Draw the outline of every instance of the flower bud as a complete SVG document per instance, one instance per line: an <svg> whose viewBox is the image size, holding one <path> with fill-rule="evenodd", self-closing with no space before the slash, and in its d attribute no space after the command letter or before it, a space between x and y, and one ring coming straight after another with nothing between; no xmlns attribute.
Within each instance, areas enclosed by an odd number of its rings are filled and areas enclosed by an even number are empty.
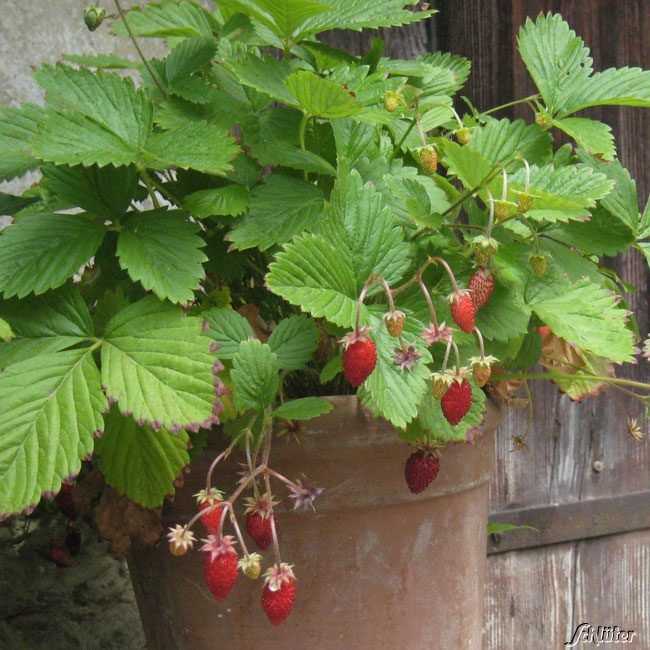
<svg viewBox="0 0 650 650"><path fill-rule="evenodd" d="M93 6L87 6L84 11L84 22L90 31L95 31L102 23L105 17L105 10L103 7Z"/></svg>

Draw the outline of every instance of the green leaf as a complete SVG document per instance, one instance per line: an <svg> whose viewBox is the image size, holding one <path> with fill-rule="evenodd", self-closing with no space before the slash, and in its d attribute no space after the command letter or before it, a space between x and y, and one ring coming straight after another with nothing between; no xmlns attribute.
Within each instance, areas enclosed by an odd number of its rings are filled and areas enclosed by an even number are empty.
<svg viewBox="0 0 650 650"><path fill-rule="evenodd" d="M185 197L184 202L185 209L194 216L200 218L215 216L238 216L247 210L250 202L248 188L235 184L222 187L200 190Z"/></svg>
<svg viewBox="0 0 650 650"><path fill-rule="evenodd" d="M325 4L332 10L313 16L305 21L300 29L300 35L315 34L334 29L358 30L397 26L417 22L428 18L438 12L434 9L412 11L404 6L410 7L416 3L408 0L376 0L372 2L365 0L327 0Z"/></svg>
<svg viewBox="0 0 650 650"><path fill-rule="evenodd" d="M219 366L215 364L215 358L208 352L210 340L202 334L202 321L198 318L185 316L181 308L160 301L152 295L122 310L110 320L104 333L101 354L102 381L109 399L116 401L122 413L132 414L136 421L163 426L174 432L181 428L192 430L211 426L216 420L221 407L219 381L214 375Z"/></svg>
<svg viewBox="0 0 650 650"><path fill-rule="evenodd" d="M211 174L222 175L233 169L230 163L239 150L233 138L224 130L214 125L190 122L178 128L150 134L146 144L147 152L147 161L151 167L158 169L169 167L179 167L183 169L193 169Z"/></svg>
<svg viewBox="0 0 650 650"><path fill-rule="evenodd" d="M222 0L221 6L247 15L263 24L284 41L297 40L297 35L293 36L297 30L300 35L300 28L306 20L311 17L329 10L329 6L310 0Z"/></svg>
<svg viewBox="0 0 650 650"><path fill-rule="evenodd" d="M320 336L320 331L314 320L305 315L295 315L288 318L281 320L271 334L268 340L268 345L278 358L279 367L284 370L296 370L301 368L312 359L313 354L317 349Z"/></svg>
<svg viewBox="0 0 650 650"><path fill-rule="evenodd" d="M530 315L530 309L524 302L520 287L516 285L505 285L498 280L489 301L476 313L476 324L485 338L489 340L504 341L521 335L527 332Z"/></svg>
<svg viewBox="0 0 650 650"><path fill-rule="evenodd" d="M305 234L294 238L269 266L266 282L271 291L316 317L323 317L336 324L349 328L354 324L356 316L357 295L356 282L349 257L321 236Z"/></svg>
<svg viewBox="0 0 650 650"><path fill-rule="evenodd" d="M207 325L206 334L217 342L217 355L220 360L231 359L237 353L241 342L256 337L248 321L236 311L230 308L215 307L203 313Z"/></svg>
<svg viewBox="0 0 650 650"><path fill-rule="evenodd" d="M277 357L270 347L256 339L250 339L241 343L238 351L233 358L233 366L230 376L234 385L233 402L238 410L242 412L248 409L263 410L274 403L279 387L279 366Z"/></svg>
<svg viewBox="0 0 650 650"><path fill-rule="evenodd" d="M62 59L68 62L76 64L80 66L99 69L137 69L140 64L133 60L117 56L118 55L101 53L94 55L70 54L64 54Z"/></svg>
<svg viewBox="0 0 650 650"><path fill-rule="evenodd" d="M423 89L425 93L430 93L433 89L438 93L452 95L463 87L471 71L471 62L464 57L448 53L438 52L421 55L417 60L428 64L436 68L446 70L450 75L449 81L443 85L437 84L432 90L430 82L424 84Z"/></svg>
<svg viewBox="0 0 650 650"><path fill-rule="evenodd" d="M208 258L200 249L206 244L197 234L199 230L198 224L189 220L185 212L157 209L152 211L130 213L119 234L116 253L121 267L126 270L134 281L139 281L145 289L152 291L162 300L166 299L183 304L192 302L200 281L204 275L203 264Z"/></svg>
<svg viewBox="0 0 650 650"><path fill-rule="evenodd" d="M123 216L135 195L138 183L138 175L133 167L114 167L110 165L102 168L96 166L86 167L76 167L45 165L42 170L43 174L42 185L57 197L94 215L113 221Z"/></svg>
<svg viewBox="0 0 650 650"><path fill-rule="evenodd" d="M578 156L583 164L604 175L614 182L613 190L601 198L601 204L608 212L636 231L639 219L639 209L636 184L629 174L628 170L624 168L618 160L607 163L600 160L579 149Z"/></svg>
<svg viewBox="0 0 650 650"><path fill-rule="evenodd" d="M212 35L208 12L193 2L186 0L179 2L174 0L160 3L149 3L142 7L136 7L130 10L127 15L127 21L134 35L152 37L180 37L191 38ZM122 20L118 20L113 27L116 34L127 37L128 33Z"/></svg>
<svg viewBox="0 0 650 650"><path fill-rule="evenodd" d="M0 512L8 514L18 512L38 502L43 492L58 492L63 479L78 474L83 458L93 451L93 435L100 434L104 427L101 413L108 405L102 393L99 373L90 348L48 354L9 366L0 375L0 473L4 479L0 482Z"/></svg>
<svg viewBox="0 0 650 650"><path fill-rule="evenodd" d="M572 284L561 278L553 279L545 279L530 286L525 298L532 311L557 335L585 350L617 362L633 361L633 344L632 333L626 326L627 315L625 310L617 305L616 297L606 289L596 286L586 277Z"/></svg>
<svg viewBox="0 0 650 650"><path fill-rule="evenodd" d="M190 461L188 450L189 437L185 431L181 430L176 434L172 434L164 428L156 431L147 426L139 426L130 418L124 418L114 409L106 418L105 432L95 445L98 456L98 466L107 483L120 493L146 508L157 508L162 505L165 497L175 493L175 480L180 476L183 469Z"/></svg>
<svg viewBox="0 0 650 650"><path fill-rule="evenodd" d="M440 401L432 396L429 390L418 408L417 416L412 422L408 424L405 431L399 433L407 442L412 443L418 440L437 442L461 441L468 439L472 429L477 427L482 423L485 406L485 394L471 382L472 394L472 404L469 412L456 426L452 426L446 419L442 412Z"/></svg>
<svg viewBox="0 0 650 650"><path fill-rule="evenodd" d="M268 176L264 184L258 186L252 191L249 213L238 221L226 238L232 242L235 249L242 250L255 247L265 250L275 244L288 242L294 235L314 229L320 219L324 206L322 191L314 185L292 177L275 173Z"/></svg>
<svg viewBox="0 0 650 650"><path fill-rule="evenodd" d="M292 71L290 63L284 59L278 59L270 55L259 57L250 54L240 60L229 59L225 62L228 68L243 85L248 86L278 101L291 106L297 106L297 101L285 86L284 81Z"/></svg>
<svg viewBox="0 0 650 650"><path fill-rule="evenodd" d="M36 168L39 163L34 159L30 148L40 122L44 114L43 109L35 104L26 103L19 107L0 107L0 180L10 180Z"/></svg>
<svg viewBox="0 0 650 650"><path fill-rule="evenodd" d="M323 415L331 411L333 406L330 402L323 398L317 397L307 397L286 402L274 410L273 416L277 418L282 418L288 420L306 420Z"/></svg>
<svg viewBox="0 0 650 650"><path fill-rule="evenodd" d="M581 117L569 117L560 119L553 119L552 124L574 139L577 144L592 154L599 154L606 160L613 160L616 155L616 148L614 142L614 138L610 126L599 121Z"/></svg>
<svg viewBox="0 0 650 650"><path fill-rule="evenodd" d="M527 529L532 530L538 532L538 529L528 525L517 525L505 523L492 522L488 522L488 535L495 533L506 532L511 530L522 529Z"/></svg>
<svg viewBox="0 0 650 650"><path fill-rule="evenodd" d="M409 370L402 370L394 363L395 351L399 344L397 340L390 336L379 319L375 319L373 335L377 348L377 364L375 369L366 380L358 392L362 404L374 414L388 420L396 427L403 427L415 417L418 412L418 408L429 388L430 371L426 365L431 359L423 340L416 335L405 332L404 337L408 344L415 342L418 350L424 356Z"/></svg>
<svg viewBox="0 0 650 650"><path fill-rule="evenodd" d="M43 214L22 217L16 223L0 231L0 289L6 299L14 296L23 297L32 292L39 294L61 285L94 255L100 244L105 233L105 226L83 215L57 214Z"/></svg>
<svg viewBox="0 0 650 650"><path fill-rule="evenodd" d="M341 351L340 353L331 358L325 365L321 371L319 377L320 382L323 384L327 383L332 380L335 376L343 371L343 366L342 362L343 354Z"/></svg>
<svg viewBox="0 0 650 650"><path fill-rule="evenodd" d="M540 334L537 330L531 330L524 336L520 347L516 357L511 365L512 369L524 372L528 370L538 363L542 353L542 342Z"/></svg>
<svg viewBox="0 0 650 650"><path fill-rule="evenodd" d="M519 32L518 43L521 56L549 111L554 114L561 110L575 87L584 85L592 70L592 60L583 42L562 18L559 14L541 14L534 22L529 18Z"/></svg>
<svg viewBox="0 0 650 650"><path fill-rule="evenodd" d="M6 193L0 191L0 215L10 216L14 216L23 209L33 204L38 200L37 198L28 196L24 197Z"/></svg>
<svg viewBox="0 0 650 650"><path fill-rule="evenodd" d="M339 178L331 195L326 218L322 224L323 235L338 248L346 253L355 276L358 292L373 273L379 273L390 285L399 280L410 265L410 248L390 211L386 208L382 195L373 188L372 184L364 184L361 175L354 169L349 175Z"/></svg>
<svg viewBox="0 0 650 650"><path fill-rule="evenodd" d="M208 64L216 52L216 45L215 40L211 37L198 37L184 40L174 47L169 55L165 58L165 77L169 88L173 90L176 82L196 71Z"/></svg>
<svg viewBox="0 0 650 650"><path fill-rule="evenodd" d="M300 70L291 74L285 79L284 84L291 95L297 102L303 111L312 116L331 118L344 118L358 113L360 109L352 95L341 85L329 80L321 78L312 72L304 70Z"/></svg>

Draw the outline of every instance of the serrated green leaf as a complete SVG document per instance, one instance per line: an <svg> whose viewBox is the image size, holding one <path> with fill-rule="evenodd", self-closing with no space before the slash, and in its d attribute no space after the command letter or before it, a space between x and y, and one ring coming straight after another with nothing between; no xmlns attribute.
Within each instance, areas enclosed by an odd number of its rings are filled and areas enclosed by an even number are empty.
<svg viewBox="0 0 650 650"><path fill-rule="evenodd" d="M412 443L419 440L444 443L445 442L466 440L470 431L481 424L485 408L485 396L483 391L470 382L472 390L472 404L469 412L457 425L453 426L447 421L442 412L440 401L432 396L429 390L419 406L417 417L407 425L405 431L399 431L400 436L407 442Z"/></svg>
<svg viewBox="0 0 650 650"><path fill-rule="evenodd" d="M110 399L116 400L121 412L132 414L136 421L158 424L174 431L184 427L190 430L213 425L221 408L213 370L215 359L209 352L210 339L202 335L202 319L184 316L182 309L150 296L124 309L109 321L104 334L101 355L102 382Z"/></svg>
<svg viewBox="0 0 650 650"><path fill-rule="evenodd" d="M592 60L583 42L562 18L559 14L539 14L535 22L529 18L519 32L518 39L519 51L526 66L540 92L548 110L554 114L562 108L574 88L583 84L592 72Z"/></svg>
<svg viewBox="0 0 650 650"><path fill-rule="evenodd" d="M250 339L241 343L238 351L233 357L233 366L230 376L234 385L233 402L238 410L242 412L248 409L263 410L274 403L279 387L279 365L277 357L270 347L256 339Z"/></svg>
<svg viewBox="0 0 650 650"><path fill-rule="evenodd" d="M340 159L345 159L352 169L358 161L370 148L374 149L377 145L379 131L377 127L372 125L359 122L348 118L342 119L332 120L331 124L335 140L337 153Z"/></svg>
<svg viewBox="0 0 650 650"><path fill-rule="evenodd" d="M523 339L516 357L511 365L512 369L523 372L531 368L538 363L542 353L542 342L540 334L537 330L533 330L526 333Z"/></svg>
<svg viewBox="0 0 650 650"><path fill-rule="evenodd" d="M493 292L489 300L476 314L476 324L485 338L489 340L504 341L521 335L527 332L530 315L530 308L525 304L521 292L521 288L517 285L507 286L497 281Z"/></svg>
<svg viewBox="0 0 650 650"><path fill-rule="evenodd" d="M77 474L81 466L81 460L93 450L93 437L103 430L102 411L107 407L106 398L102 395L99 373L90 348L52 353L9 366L0 375L0 472L3 477L0 487L0 511L4 513L18 512L38 502L43 492L57 492L64 478Z"/></svg>
<svg viewBox="0 0 650 650"><path fill-rule="evenodd" d="M39 294L61 285L94 255L100 244L105 233L105 226L83 215L55 214L43 214L23 217L13 224L0 232L0 289L6 299L14 296L23 297L32 292Z"/></svg>
<svg viewBox="0 0 650 650"><path fill-rule="evenodd" d="M553 125L561 130L574 139L576 143L590 153L601 155L604 160L613 160L616 155L616 148L614 142L614 138L610 126L599 121L581 117L567 117L559 119L552 120Z"/></svg>
<svg viewBox="0 0 650 650"><path fill-rule="evenodd" d="M526 302L543 323L547 324L555 334L584 350L617 362L631 361L633 357L633 344L632 333L626 326L627 315L625 310L617 305L616 297L605 289L593 284L589 279L583 278L572 284L559 277L553 279L545 278L534 283L528 288L525 296Z"/></svg>
<svg viewBox="0 0 650 650"><path fill-rule="evenodd" d="M639 209L636 184L627 170L617 160L607 163L599 160L584 151L580 150L576 153L583 164L604 175L614 182L613 190L601 199L601 205L614 216L636 231L639 218Z"/></svg>
<svg viewBox="0 0 650 650"><path fill-rule="evenodd" d="M184 304L192 302L200 281L204 274L203 263L208 259L201 249L206 244L197 234L199 227L195 222L190 221L185 212L157 209L145 212L132 212L125 221L119 234L116 253L121 267L127 271L132 279L141 283L144 288L153 292L162 300L167 299L173 302Z"/></svg>
<svg viewBox="0 0 650 650"><path fill-rule="evenodd" d="M30 148L40 122L44 114L43 109L35 104L26 103L19 107L0 107L0 180L10 180L36 168L38 164L31 152Z"/></svg>
<svg viewBox="0 0 650 650"><path fill-rule="evenodd" d="M286 402L274 410L273 416L277 418L281 418L289 420L306 420L323 415L331 411L333 406L330 402L323 398L319 397L307 397Z"/></svg>
<svg viewBox="0 0 650 650"><path fill-rule="evenodd" d="M107 54L101 53L93 55L71 54L64 54L62 59L68 62L76 64L80 66L99 69L136 69L141 65L138 62L112 54Z"/></svg>
<svg viewBox="0 0 650 650"><path fill-rule="evenodd" d="M248 86L278 101L290 106L298 106L297 101L285 86L284 81L292 71L290 63L284 59L278 59L270 55L259 57L250 54L240 60L229 59L225 62L228 68L243 85Z"/></svg>
<svg viewBox="0 0 650 650"><path fill-rule="evenodd" d="M247 188L239 185L228 185L223 187L213 188L198 191L186 196L183 203L186 210L194 216L200 218L215 216L238 216L247 210L250 202L249 192Z"/></svg>
<svg viewBox="0 0 650 650"><path fill-rule="evenodd" d="M323 235L348 255L355 276L358 292L373 273L380 274L390 284L399 281L410 264L410 247L391 213L385 206L382 195L369 184L364 184L362 176L354 169L349 175L338 178L331 196L326 218L323 222L321 228Z"/></svg>
<svg viewBox="0 0 650 650"><path fill-rule="evenodd" d="M212 32L208 12L193 2L185 0L178 2L174 0L160 3L149 3L142 7L135 7L128 12L127 19L130 28L135 36L160 37L180 37L191 38L203 36L210 36ZM123 23L120 19L114 24L113 28L116 34L126 36L128 33Z"/></svg>
<svg viewBox="0 0 650 650"><path fill-rule="evenodd" d="M133 167L114 167L110 165L100 168L96 166L86 167L76 167L47 165L42 168L43 176L42 185L48 189L53 195L96 216L109 220L116 220L123 216L135 195L139 177Z"/></svg>
<svg viewBox="0 0 650 650"><path fill-rule="evenodd" d="M271 334L268 340L268 345L276 355L278 359L279 367L284 370L296 370L301 368L312 359L313 353L317 350L320 331L314 320L305 315L295 315L288 318L281 320Z"/></svg>
<svg viewBox="0 0 650 650"><path fill-rule="evenodd" d="M307 231L313 230L319 221L324 207L323 195L320 189L314 185L292 177L274 173L267 177L265 184L256 186L251 195L250 208L248 214L238 221L228 235L228 241L232 242L234 248L241 250L255 247L265 250L275 244L288 242L294 235Z"/></svg>
<svg viewBox="0 0 650 650"><path fill-rule="evenodd" d="M2 192L0 192L0 215L7 216L13 216L25 208L35 203L38 199L29 196L25 197L15 195Z"/></svg>
<svg viewBox="0 0 650 650"><path fill-rule="evenodd" d="M324 317L336 324L346 327L352 327L356 317L357 294L356 283L350 260L345 254L321 236L306 234L295 237L276 257L275 261L270 264L266 280L267 285L271 291L316 317Z"/></svg>
<svg viewBox="0 0 650 650"><path fill-rule="evenodd" d="M305 70L299 70L286 77L284 85L303 111L313 116L332 118L344 118L357 114L360 110L354 97L341 85L329 80L320 77L312 72Z"/></svg>
<svg viewBox="0 0 650 650"><path fill-rule="evenodd" d="M203 313L207 326L206 334L217 342L218 346L217 351L218 358L222 360L231 359L237 352L241 342L256 337L248 321L243 316L233 309L217 307Z"/></svg>
<svg viewBox="0 0 650 650"><path fill-rule="evenodd" d="M181 79L203 67L210 62L216 51L216 45L215 40L211 37L199 37L184 40L174 47L165 60L165 79L169 87L173 91L175 84Z"/></svg>
<svg viewBox="0 0 650 650"><path fill-rule="evenodd" d="M379 319L374 319L373 337L377 347L377 363L376 367L360 388L358 394L362 404L374 414L390 421L394 426L402 428L416 416L419 406L428 390L430 371L425 364L432 359L422 339L410 333L403 333L408 345L415 342L422 357L410 370L401 370L394 362L396 349L399 345L398 341L390 336Z"/></svg>
<svg viewBox="0 0 650 650"><path fill-rule="evenodd" d="M319 379L322 384L329 382L338 374L343 371L343 366L342 362L343 354L340 352L328 361L320 372Z"/></svg>
<svg viewBox="0 0 650 650"><path fill-rule="evenodd" d="M139 426L130 418L125 418L114 409L106 418L104 435L95 443L95 450L98 455L98 466L107 484L145 508L157 508L161 506L165 497L175 493L175 480L180 476L183 469L190 461L188 450L189 437L183 429L174 434L163 428L156 431L147 426Z"/></svg>
<svg viewBox="0 0 650 650"><path fill-rule="evenodd" d="M223 175L232 169L231 161L239 150L233 138L225 131L214 125L206 124L189 123L184 126L166 131L153 133L149 137L146 144L148 162L151 167L158 169L170 166L185 169L193 169L207 173L219 175Z"/></svg>
<svg viewBox="0 0 650 650"><path fill-rule="evenodd" d="M450 75L450 81L442 86L438 81L433 89L427 89L427 84L424 85L425 92L433 90L437 93L452 95L463 87L471 71L471 63L467 58L449 53L437 52L422 55L417 59L434 67L446 70Z"/></svg>

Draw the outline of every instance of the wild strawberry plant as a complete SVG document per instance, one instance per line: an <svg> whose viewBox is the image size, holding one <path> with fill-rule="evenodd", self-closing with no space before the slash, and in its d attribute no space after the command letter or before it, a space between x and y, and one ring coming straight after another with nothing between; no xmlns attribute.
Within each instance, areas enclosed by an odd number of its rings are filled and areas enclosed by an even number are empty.
<svg viewBox="0 0 650 650"><path fill-rule="evenodd" d="M240 570L253 579L261 574L261 555L248 551L234 508L247 493L246 531L261 550L272 545L276 563L269 569L261 603L273 624L283 622L293 605L295 576L280 555L272 483L284 483L297 506L310 506L321 491L304 479L294 482L273 470L269 456L274 432L297 433L300 422L326 413L332 406L322 395L358 390L359 402L417 448L406 463L406 482L414 493L423 490L439 471L438 446L472 437L484 414L486 386L498 386L502 396L517 380L544 375L575 400L617 382L636 390L645 386L614 377L614 364L635 361L637 332L622 295L628 286L607 266L607 258L636 247L650 259L650 208L640 214L634 181L618 160L610 127L580 113L595 105L650 106L650 72L631 67L594 72L588 49L558 14L529 19L518 34L519 52L538 89L535 95L514 101L532 109L528 120L499 117L502 106L485 110L453 101L470 74L470 61L448 53L427 53L412 61L388 59L379 40L361 57L330 47L318 37L329 30L389 27L428 18L434 10L410 10L404 0L222 0L212 12L189 0L148 3L125 14L118 1L112 17L101 7L88 8L83 18L91 31L110 21L116 34L139 38L164 39L170 51L161 59L66 55L63 63L38 67L34 79L45 91L45 105L24 104L0 110L0 180L10 180L38 170L41 179L21 195L0 194L0 208L14 219L0 234L0 496L0 513L31 511L43 496L53 496L85 466L97 466L107 486L147 509L159 507L192 456L202 450L209 431L220 422L230 441L211 466L195 519L205 525L205 577L216 599L225 598ZM226 498L211 484L220 460L241 448L248 468L236 491ZM171 552L182 554L196 542L191 522L176 526L169 534ZM547 373L530 372L539 361Z"/></svg>

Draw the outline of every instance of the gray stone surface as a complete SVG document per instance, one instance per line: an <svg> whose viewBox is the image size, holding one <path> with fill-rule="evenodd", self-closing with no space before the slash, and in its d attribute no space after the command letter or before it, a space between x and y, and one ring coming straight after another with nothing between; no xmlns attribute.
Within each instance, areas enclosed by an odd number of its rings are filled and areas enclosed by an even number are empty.
<svg viewBox="0 0 650 650"><path fill-rule="evenodd" d="M137 649L146 647L126 564L109 553L106 545L97 541L91 530L85 528L83 549L70 567L59 568L47 558L47 551L58 530L37 530L18 546L12 543L22 533L14 527L0 526L0 649L10 650ZM114 53L123 56L136 57L131 44L126 38L114 38L104 24L93 34L84 27L82 16L87 0L0 0L0 104L18 105L25 101L42 101L42 92L32 79L32 67L44 62L57 62L63 53ZM0 191L21 191L36 179L32 176L18 182L0 183ZM142 44L149 54L156 52L154 43ZM114 11L113 2L106 1L107 14ZM137 3L124 0L124 7Z"/></svg>

